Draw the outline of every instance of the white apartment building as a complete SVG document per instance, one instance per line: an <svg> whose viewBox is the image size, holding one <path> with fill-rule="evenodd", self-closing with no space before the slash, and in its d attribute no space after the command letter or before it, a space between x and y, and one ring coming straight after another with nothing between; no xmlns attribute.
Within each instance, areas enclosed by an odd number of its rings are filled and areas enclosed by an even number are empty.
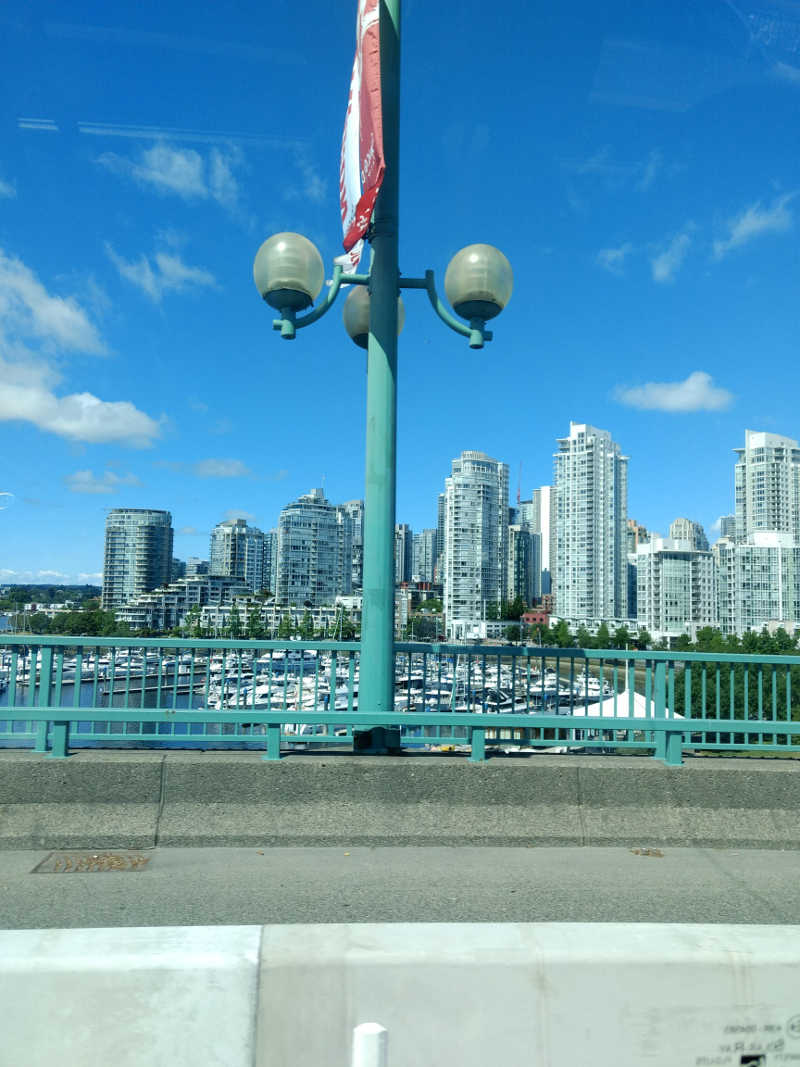
<svg viewBox="0 0 800 1067"><path fill-rule="evenodd" d="M104 611L114 611L139 595L169 583L171 577L173 542L172 518L170 512L161 510L130 508L111 509L106 518L102 593L101 606Z"/></svg>
<svg viewBox="0 0 800 1067"><path fill-rule="evenodd" d="M668 536L675 541L688 542L691 548L702 551L709 551L709 544L705 531L701 523L680 516L671 523Z"/></svg>
<svg viewBox="0 0 800 1067"><path fill-rule="evenodd" d="M313 606L332 604L337 596L350 594L352 589L352 521L345 507L336 507L325 498L323 490L318 488L285 507L280 513L278 527L278 555L276 601L282 605L304 605L307 601Z"/></svg>
<svg viewBox="0 0 800 1067"><path fill-rule="evenodd" d="M554 589L554 563L556 552L556 496L552 486L543 486L533 491L531 500L520 502L518 506L518 522L539 536L540 556L540 573L537 596L552 593Z"/></svg>
<svg viewBox="0 0 800 1067"><path fill-rule="evenodd" d="M745 447L735 449L735 535L721 538L713 547L718 569L718 607L720 626L724 633L742 636L745 632L783 625L791 632L800 625L800 446L796 440L778 434L745 430Z"/></svg>
<svg viewBox="0 0 800 1067"><path fill-rule="evenodd" d="M224 521L215 526L211 533L209 565L209 574L239 578L254 593L265 587L269 588L269 575L264 574L265 550L265 534L259 529L248 525L245 519L238 518Z"/></svg>
<svg viewBox="0 0 800 1067"><path fill-rule="evenodd" d="M718 627L716 565L711 551L694 548L691 538L682 540L653 536L650 541L638 545L636 553L636 597L638 626L648 631L655 641L687 635L694 641L698 629L707 626Z"/></svg>
<svg viewBox="0 0 800 1067"><path fill-rule="evenodd" d="M627 480L628 460L608 432L589 425L571 422L569 436L558 440L559 451L554 455L556 507L555 611L557 616L577 621L627 617Z"/></svg>
<svg viewBox="0 0 800 1067"><path fill-rule="evenodd" d="M774 530L790 534L796 541L800 541L800 446L796 440L777 434L745 430L745 447L736 449L735 490L736 540L743 541L756 531Z"/></svg>
<svg viewBox="0 0 800 1067"><path fill-rule="evenodd" d="M361 591L363 584L363 536L364 500L352 500L344 503L339 506L350 519L351 523L352 545L352 591Z"/></svg>
<svg viewBox="0 0 800 1067"><path fill-rule="evenodd" d="M452 473L446 480L444 508L444 553L443 584L447 637L458 640L478 635L489 602L498 605L507 595L506 577L508 526L508 466L479 451L464 451L459 458L452 460Z"/></svg>
<svg viewBox="0 0 800 1067"><path fill-rule="evenodd" d="M791 633L800 626L800 545L789 533L778 531L754 531L746 542L734 542L726 538L718 540L713 550L718 566L719 596L719 624L723 633L740 636L751 630L760 631L765 625L772 629L781 624Z"/></svg>

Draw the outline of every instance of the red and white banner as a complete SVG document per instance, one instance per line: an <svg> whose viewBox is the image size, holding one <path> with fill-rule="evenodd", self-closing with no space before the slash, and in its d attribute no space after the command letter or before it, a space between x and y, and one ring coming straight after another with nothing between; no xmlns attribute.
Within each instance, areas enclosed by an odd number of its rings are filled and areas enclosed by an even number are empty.
<svg viewBox="0 0 800 1067"><path fill-rule="evenodd" d="M356 271L363 251L363 239L368 227L385 172L385 164L383 152L380 59L379 0L358 0L357 42L342 142L340 165L340 199L345 255L337 258L348 274Z"/></svg>

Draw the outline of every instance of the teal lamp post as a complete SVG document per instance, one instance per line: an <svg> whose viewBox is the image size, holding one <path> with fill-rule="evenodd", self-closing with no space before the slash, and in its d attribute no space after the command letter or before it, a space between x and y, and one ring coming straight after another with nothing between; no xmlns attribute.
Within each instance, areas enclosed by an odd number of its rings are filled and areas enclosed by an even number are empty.
<svg viewBox="0 0 800 1067"><path fill-rule="evenodd" d="M385 171L368 236L372 251L369 274L344 274L339 264L334 267L331 282L321 302L313 306L323 288L324 270L321 257L311 242L296 233L275 234L261 245L254 262L254 280L261 297L279 313L272 326L288 341L296 337L296 331L318 320L331 308L343 283L354 286L344 304L344 324L354 342L367 350L366 457L362 618L359 693L359 710L371 712L392 712L394 707L394 540L396 488L397 338L404 316L400 289L424 289L435 312L449 327L468 338L470 348L480 348L493 338L485 323L498 314L510 299L513 281L510 264L500 250L485 244L470 245L453 256L445 275L445 290L455 316L438 296L432 269L420 277L402 277L398 267L398 210L400 15L401 0L380 0L380 47L383 144Z"/></svg>

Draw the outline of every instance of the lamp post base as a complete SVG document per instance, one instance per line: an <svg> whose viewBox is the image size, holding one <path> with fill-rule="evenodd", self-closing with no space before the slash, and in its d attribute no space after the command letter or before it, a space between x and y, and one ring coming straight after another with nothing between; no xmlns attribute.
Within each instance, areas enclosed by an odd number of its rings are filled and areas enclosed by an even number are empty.
<svg viewBox="0 0 800 1067"><path fill-rule="evenodd" d="M401 750L400 731L399 727L378 726L365 730L353 730L353 754L370 755L399 755Z"/></svg>

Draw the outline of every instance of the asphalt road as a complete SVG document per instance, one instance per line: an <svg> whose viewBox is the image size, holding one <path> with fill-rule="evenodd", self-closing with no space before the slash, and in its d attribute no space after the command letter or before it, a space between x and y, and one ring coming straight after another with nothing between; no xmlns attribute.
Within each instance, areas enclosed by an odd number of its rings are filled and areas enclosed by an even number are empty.
<svg viewBox="0 0 800 1067"><path fill-rule="evenodd" d="M8 929L130 926L361 922L702 922L779 924L800 922L800 852L666 848L638 855L629 848L358 847L354 848L158 848L138 854L148 859L139 869L80 873L65 870L64 855L74 864L77 854L24 851L0 852L0 926Z"/></svg>

